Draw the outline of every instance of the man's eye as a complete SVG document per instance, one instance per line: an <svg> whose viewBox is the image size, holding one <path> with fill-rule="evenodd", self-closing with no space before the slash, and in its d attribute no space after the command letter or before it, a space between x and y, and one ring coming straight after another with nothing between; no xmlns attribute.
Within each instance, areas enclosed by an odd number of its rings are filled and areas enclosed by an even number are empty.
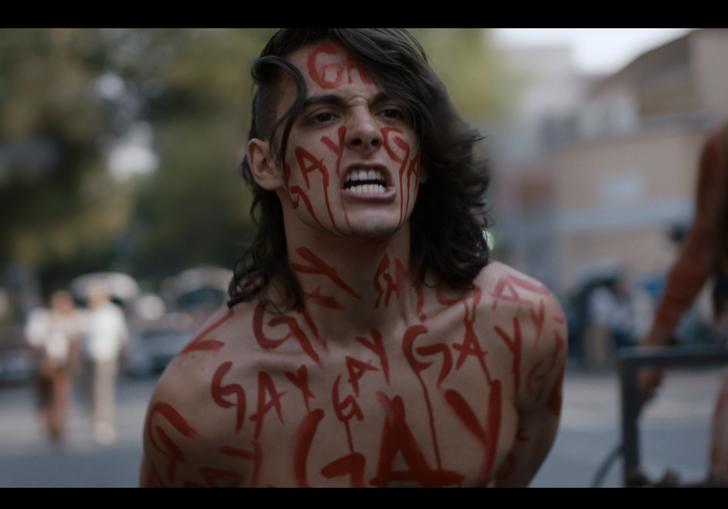
<svg viewBox="0 0 728 509"><path fill-rule="evenodd" d="M404 118L404 114L401 109L395 108L386 108L381 111L380 114L385 117L395 119L402 119Z"/></svg>
<svg viewBox="0 0 728 509"><path fill-rule="evenodd" d="M311 123L318 124L330 122L336 118L336 114L329 112L319 112L308 118Z"/></svg>

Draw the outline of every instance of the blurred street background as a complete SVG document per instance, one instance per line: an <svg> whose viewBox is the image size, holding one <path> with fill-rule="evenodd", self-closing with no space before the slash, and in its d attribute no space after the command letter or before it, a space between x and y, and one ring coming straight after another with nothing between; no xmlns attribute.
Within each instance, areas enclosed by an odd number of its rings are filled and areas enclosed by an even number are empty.
<svg viewBox="0 0 728 509"><path fill-rule="evenodd" d="M165 366L212 310L223 302L233 263L252 236L251 199L238 172L248 133L251 95L250 65L274 30L262 29L0 29L0 460L0 486L135 486L140 455L143 414L154 383ZM555 446L533 485L588 487L600 463L619 442L620 424L616 348L638 344L649 325L669 268L692 217L698 153L705 134L728 116L728 29L535 29L483 30L417 29L412 32L420 40L462 114L486 136L482 148L492 161L492 178L488 193L493 225L487 230L495 258L544 282L559 297L568 319L570 355L562 424ZM104 278L127 319L132 341L119 379L117 442L103 446L94 441L88 414L87 380L74 378L73 411L67 444L50 445L38 421L33 383L38 363L22 332L29 315L58 288L69 290L80 309L86 306L88 282ZM640 422L642 467L653 478L671 468L688 481L706 475L709 421L720 375L717 367L673 371ZM676 340L683 346L711 346L716 342L709 329L709 290L708 285L680 325ZM617 461L604 481L605 486L621 486L621 463Z"/></svg>

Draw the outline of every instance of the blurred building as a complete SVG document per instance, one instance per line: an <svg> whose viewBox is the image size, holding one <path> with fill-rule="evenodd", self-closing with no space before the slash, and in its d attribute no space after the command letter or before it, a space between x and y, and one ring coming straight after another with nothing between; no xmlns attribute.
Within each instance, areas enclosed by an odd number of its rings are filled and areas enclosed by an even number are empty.
<svg viewBox="0 0 728 509"><path fill-rule="evenodd" d="M511 132L510 142L501 146L494 207L501 212L495 220L506 261L544 281L560 295L567 294L591 274L618 266L638 278L663 273L674 257L676 248L667 234L675 225L687 225L691 219L699 149L706 132L728 117L728 29L698 29L643 54L616 73L602 77L579 77L566 65L551 65L551 70L560 76L526 86L523 105L533 104L534 87L540 91L542 104L551 104L552 108L531 109L534 115L517 112L515 125L528 125L521 155L517 155L518 128ZM537 68L537 57L530 69Z"/></svg>

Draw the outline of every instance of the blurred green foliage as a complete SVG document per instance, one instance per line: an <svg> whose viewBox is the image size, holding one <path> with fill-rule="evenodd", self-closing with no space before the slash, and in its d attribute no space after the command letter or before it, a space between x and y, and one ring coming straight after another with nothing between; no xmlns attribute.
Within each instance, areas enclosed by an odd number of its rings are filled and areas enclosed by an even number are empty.
<svg viewBox="0 0 728 509"><path fill-rule="evenodd" d="M82 273L98 270L123 270L152 283L198 263L230 267L253 232L249 216L250 198L238 171L248 132L251 94L250 65L274 30L266 29L82 29L1 30L0 38L0 268L19 263L38 272L44 287L61 284ZM465 117L472 120L499 113L504 100L496 86L503 74L486 32L479 30L414 30ZM152 128L152 148L159 162L155 171L117 180L107 171L110 148L142 121Z"/></svg>

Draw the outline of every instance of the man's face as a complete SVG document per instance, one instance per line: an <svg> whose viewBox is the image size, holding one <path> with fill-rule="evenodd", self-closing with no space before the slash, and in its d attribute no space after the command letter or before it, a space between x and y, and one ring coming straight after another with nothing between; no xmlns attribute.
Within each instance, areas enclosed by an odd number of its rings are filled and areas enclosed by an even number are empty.
<svg viewBox="0 0 728 509"><path fill-rule="evenodd" d="M409 219L416 200L421 174L419 148L404 105L384 93L341 46L332 42L322 42L297 50L288 58L301 72L305 79L308 91L306 105L293 124L282 169L284 185L278 192L284 207L306 225L338 235L377 238L391 236ZM286 77L282 85L282 97L277 114L282 115L293 102L296 90L293 80Z"/></svg>

